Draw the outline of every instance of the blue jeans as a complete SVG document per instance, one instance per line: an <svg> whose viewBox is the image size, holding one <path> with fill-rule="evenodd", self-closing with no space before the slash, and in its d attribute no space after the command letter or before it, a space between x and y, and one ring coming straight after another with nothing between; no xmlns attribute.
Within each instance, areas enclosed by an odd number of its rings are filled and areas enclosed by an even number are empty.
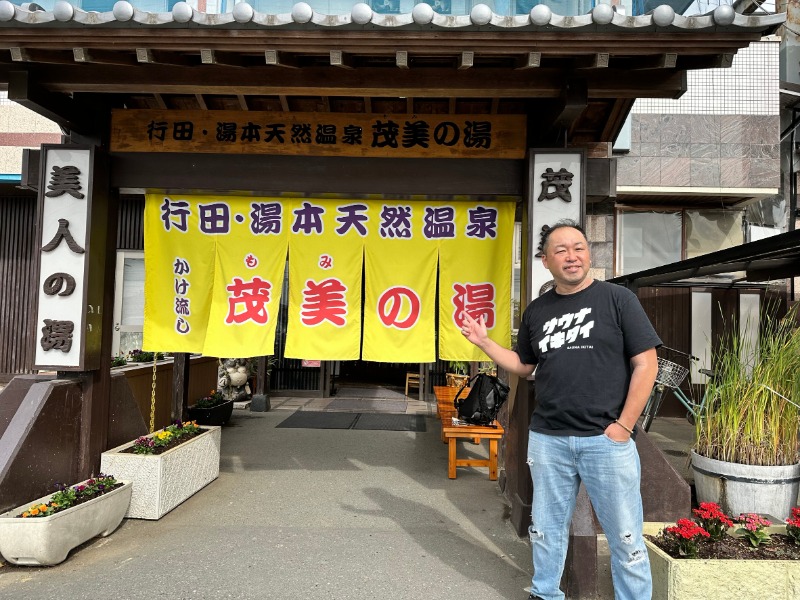
<svg viewBox="0 0 800 600"><path fill-rule="evenodd" d="M616 600L646 600L651 598L652 586L649 558L642 536L643 515L640 488L640 463L634 440L618 443L603 435L586 437L568 436L552 436L529 431L528 460L533 483L532 524L529 531L532 548L534 570L531 593L545 600L562 600L565 596L559 588L567 552L569 528L580 483L584 484L600 523L607 537L611 555L612 575Z"/></svg>

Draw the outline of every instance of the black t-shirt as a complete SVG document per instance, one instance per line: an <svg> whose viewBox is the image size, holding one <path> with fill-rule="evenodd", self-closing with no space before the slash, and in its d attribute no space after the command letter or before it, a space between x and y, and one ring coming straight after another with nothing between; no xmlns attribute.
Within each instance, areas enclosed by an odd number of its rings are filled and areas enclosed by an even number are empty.
<svg viewBox="0 0 800 600"><path fill-rule="evenodd" d="M535 365L536 407L531 419L530 429L543 434L585 436L601 434L609 424L619 417L626 399L632 370L629 358L662 344L634 293L624 287L600 281L595 281L586 288L574 294L560 295L551 290L535 300L524 311L518 337L517 351L523 363Z"/></svg>

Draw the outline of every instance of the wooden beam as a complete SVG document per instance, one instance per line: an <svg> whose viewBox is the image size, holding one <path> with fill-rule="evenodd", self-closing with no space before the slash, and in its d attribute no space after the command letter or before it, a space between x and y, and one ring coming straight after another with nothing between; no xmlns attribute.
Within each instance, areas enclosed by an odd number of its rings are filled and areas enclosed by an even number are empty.
<svg viewBox="0 0 800 600"><path fill-rule="evenodd" d="M518 70L536 68L540 67L541 63L541 52L528 52L525 56L517 60L517 64L515 68Z"/></svg>
<svg viewBox="0 0 800 600"><path fill-rule="evenodd" d="M84 47L73 48L73 57L75 62L80 63L87 63L104 64L126 66L133 66L137 64L136 58L132 55L119 52L86 48Z"/></svg>
<svg viewBox="0 0 800 600"><path fill-rule="evenodd" d="M353 68L352 56L344 53L340 50L331 50L329 53L330 65L332 66L349 69Z"/></svg>
<svg viewBox="0 0 800 600"><path fill-rule="evenodd" d="M188 401L190 369L189 353L175 353L173 360L173 388L172 393L171 416L172 421L178 420L183 421L185 416L188 415Z"/></svg>
<svg viewBox="0 0 800 600"><path fill-rule="evenodd" d="M397 51L395 54L395 60L397 68L405 69L409 69L408 55L408 51Z"/></svg>
<svg viewBox="0 0 800 600"><path fill-rule="evenodd" d="M474 64L474 52L470 51L461 52L459 59L458 68L459 70L470 69Z"/></svg>
<svg viewBox="0 0 800 600"><path fill-rule="evenodd" d="M575 122L581 115L588 105L588 87L585 79L570 79L566 84L561 99L562 101L560 113L554 118L554 123L570 130Z"/></svg>
<svg viewBox="0 0 800 600"><path fill-rule="evenodd" d="M372 108L371 97L367 96L368 97L364 97L364 101L365 113L370 114L372 113Z"/></svg>
<svg viewBox="0 0 800 600"><path fill-rule="evenodd" d="M407 97L406 100L406 110L407 114L413 114L415 113L414 108L414 98L412 97Z"/></svg>
<svg viewBox="0 0 800 600"><path fill-rule="evenodd" d="M278 95L282 110L285 112L290 112L290 108L287 96L282 94Z"/></svg>
<svg viewBox="0 0 800 600"><path fill-rule="evenodd" d="M154 96L154 97L160 109L166 109L168 108L162 94L158 93L157 92Z"/></svg>
<svg viewBox="0 0 800 600"><path fill-rule="evenodd" d="M321 101L321 107L323 108L323 112L331 112L330 100L328 96L322 96Z"/></svg>
<svg viewBox="0 0 800 600"><path fill-rule="evenodd" d="M195 97L199 107L202 110L208 110L208 108L204 98L203 94L195 94Z"/></svg>
<svg viewBox="0 0 800 600"><path fill-rule="evenodd" d="M564 73L561 69L542 68L519 71L496 68L458 70L441 68L420 69L368 68L330 70L330 66L275 70L267 66L233 69L212 65L204 66L202 79L194 69L154 65L121 69L106 65L72 65L38 65L36 71L36 81L41 87L50 91L134 94L211 94L230 95L233 87L241 94L302 96L403 97L449 98L453 97L556 98L561 97ZM674 98L685 90L685 73L680 69L681 56L675 70L648 70L631 72L615 68L584 72L590 97L604 98L631 97ZM0 81L5 81L12 64L0 65Z"/></svg>
<svg viewBox="0 0 800 600"><path fill-rule="evenodd" d="M56 123L65 129L83 134L95 134L95 128L92 123L93 119L89 117L90 111L81 109L77 102L63 94L55 94L47 92L31 82L29 73L25 71L14 71L9 74L8 83L8 98L13 101Z"/></svg>
<svg viewBox="0 0 800 600"><path fill-rule="evenodd" d="M728 53L708 56L688 56L680 55L678 61L678 68L683 69L730 68L733 62L734 54Z"/></svg>
<svg viewBox="0 0 800 600"><path fill-rule="evenodd" d="M635 99L623 98L618 98L614 100L613 106L608 117L604 128L600 135L600 140L614 140L618 135L634 104Z"/></svg>
<svg viewBox="0 0 800 600"><path fill-rule="evenodd" d="M249 111L248 102L247 104L246 96L242 94L237 94L237 99L242 110L245 111Z"/></svg>
<svg viewBox="0 0 800 600"><path fill-rule="evenodd" d="M678 52L696 55L734 52L761 38L761 31L716 31L710 36L706 28L694 31L678 29L654 35L652 31L631 30L622 35L616 30L589 32L584 28L556 29L536 33L534 48L529 31L476 29L469 31L454 31L410 30L404 27L360 29L328 27L293 29L271 28L267 37L263 28L191 27L169 28L166 37L161 28L113 27L67 27L56 22L56 27L4 27L4 47L16 46L32 48L70 49L74 47L115 48L129 49L140 47L198 53L200 48L215 48L255 55L267 48L285 52L323 56L332 48L356 54L392 56L399 48L413 55L454 55L468 49L479 55L507 56L545 49L548 56L567 58L579 54L614 51L615 55L624 56L671 52Z"/></svg>
<svg viewBox="0 0 800 600"><path fill-rule="evenodd" d="M677 53L665 53L654 56L644 57L636 57L632 59L629 68L635 70L658 69L671 69L676 67L678 55Z"/></svg>
<svg viewBox="0 0 800 600"><path fill-rule="evenodd" d="M21 47L10 47L10 53L12 62L25 62L38 63L61 64L74 64L73 58L65 53L57 51L33 49Z"/></svg>
<svg viewBox="0 0 800 600"><path fill-rule="evenodd" d="M265 59L265 64L269 66L278 66L290 68L298 68L296 57L287 53L272 49L264 51Z"/></svg>
<svg viewBox="0 0 800 600"><path fill-rule="evenodd" d="M196 64L187 56L171 52L158 51L146 48L136 48L136 57L138 63L147 64L152 64L178 66L190 66Z"/></svg>
<svg viewBox="0 0 800 600"><path fill-rule="evenodd" d="M455 114L456 112L456 99L455 97L451 97L449 98L448 107L448 114Z"/></svg>
<svg viewBox="0 0 800 600"><path fill-rule="evenodd" d="M573 67L577 69L582 69L609 68L609 53L596 53L592 55L576 57L573 62Z"/></svg>
<svg viewBox="0 0 800 600"><path fill-rule="evenodd" d="M491 102L490 113L492 114L497 114L498 112L500 98L496 97L491 98Z"/></svg>
<svg viewBox="0 0 800 600"><path fill-rule="evenodd" d="M239 54L235 54L227 52L220 52L213 49L201 49L200 54L201 60L201 64L206 65L221 65L233 67L242 67L246 66L245 60L243 56Z"/></svg>

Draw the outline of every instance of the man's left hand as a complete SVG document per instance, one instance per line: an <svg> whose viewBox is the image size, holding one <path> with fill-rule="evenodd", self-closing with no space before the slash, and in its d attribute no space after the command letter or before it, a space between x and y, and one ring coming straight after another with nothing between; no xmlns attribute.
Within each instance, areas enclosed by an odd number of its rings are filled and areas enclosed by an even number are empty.
<svg viewBox="0 0 800 600"><path fill-rule="evenodd" d="M622 443L627 442L632 435L621 426L615 422L613 422L605 429L604 434L612 440L616 442Z"/></svg>

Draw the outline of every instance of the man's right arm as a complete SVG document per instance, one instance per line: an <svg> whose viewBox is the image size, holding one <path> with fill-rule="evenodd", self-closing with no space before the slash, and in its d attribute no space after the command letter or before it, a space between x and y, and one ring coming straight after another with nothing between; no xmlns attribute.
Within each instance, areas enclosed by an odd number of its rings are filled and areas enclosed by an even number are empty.
<svg viewBox="0 0 800 600"><path fill-rule="evenodd" d="M482 316L475 320L465 313L461 331L468 340L477 346L502 369L524 377L528 376L534 371L535 365L524 364L516 352L501 346L488 337L488 333Z"/></svg>

